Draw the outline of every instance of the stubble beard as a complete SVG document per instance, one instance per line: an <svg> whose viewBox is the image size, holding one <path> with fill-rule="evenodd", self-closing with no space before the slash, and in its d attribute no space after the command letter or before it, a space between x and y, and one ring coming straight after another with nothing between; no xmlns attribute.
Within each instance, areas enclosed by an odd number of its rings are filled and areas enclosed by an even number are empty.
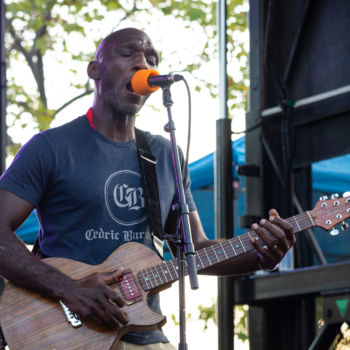
<svg viewBox="0 0 350 350"><path fill-rule="evenodd" d="M103 101L110 107L114 114L123 118L127 116L135 116L137 112L142 108L136 105L128 106L117 96L115 91L115 87L110 75L106 70L102 64L100 67L100 74L101 92Z"/></svg>

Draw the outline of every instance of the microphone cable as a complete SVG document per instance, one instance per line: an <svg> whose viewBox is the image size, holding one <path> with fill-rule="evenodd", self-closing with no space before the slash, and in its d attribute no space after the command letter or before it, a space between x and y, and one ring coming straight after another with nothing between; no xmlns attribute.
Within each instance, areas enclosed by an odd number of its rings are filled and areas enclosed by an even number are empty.
<svg viewBox="0 0 350 350"><path fill-rule="evenodd" d="M191 96L189 86L185 78L183 77L182 76L182 80L185 84L188 96L188 130L187 143L185 161L185 173L183 179L184 192L186 193L186 188L189 170L188 166L189 158L190 143L191 137Z"/></svg>

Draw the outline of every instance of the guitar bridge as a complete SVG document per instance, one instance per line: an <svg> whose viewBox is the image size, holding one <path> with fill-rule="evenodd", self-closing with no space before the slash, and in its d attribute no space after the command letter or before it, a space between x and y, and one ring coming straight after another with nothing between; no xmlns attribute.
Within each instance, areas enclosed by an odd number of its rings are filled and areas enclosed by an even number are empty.
<svg viewBox="0 0 350 350"><path fill-rule="evenodd" d="M66 305L61 301L60 302L60 303L63 309L66 316L68 322L71 323L72 327L75 328L79 327L82 325L80 317L76 314L70 311Z"/></svg>
<svg viewBox="0 0 350 350"><path fill-rule="evenodd" d="M125 270L122 275L118 277L118 283L120 290L122 293L124 297L125 301L128 306L140 301L143 300L139 289L134 278L133 273L132 275L130 268L129 270Z"/></svg>

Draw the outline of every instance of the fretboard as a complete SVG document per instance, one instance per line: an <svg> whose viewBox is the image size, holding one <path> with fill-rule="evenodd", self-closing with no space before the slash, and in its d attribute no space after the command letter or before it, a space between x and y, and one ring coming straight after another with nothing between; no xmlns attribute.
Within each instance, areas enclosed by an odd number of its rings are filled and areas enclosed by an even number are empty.
<svg viewBox="0 0 350 350"><path fill-rule="evenodd" d="M250 238L255 238L259 243L263 244L260 238L254 231L244 234L197 251L195 255L197 271L199 271L209 267L249 252L255 249L250 242ZM179 280L177 258L145 269L138 272L138 278L144 290L150 290L168 283ZM312 216L310 212L307 212L285 220L292 225L294 234L315 226ZM276 239L271 233L264 229L263 230L274 242ZM186 275L188 274L187 267L186 265L185 270Z"/></svg>

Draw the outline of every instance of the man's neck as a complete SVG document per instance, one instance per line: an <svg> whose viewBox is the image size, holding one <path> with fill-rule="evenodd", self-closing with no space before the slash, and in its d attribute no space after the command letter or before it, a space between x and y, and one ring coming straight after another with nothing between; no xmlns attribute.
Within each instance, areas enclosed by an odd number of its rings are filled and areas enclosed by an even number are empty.
<svg viewBox="0 0 350 350"><path fill-rule="evenodd" d="M110 110L101 110L95 106L93 108L93 124L97 131L106 137L114 141L119 142L127 142L135 139L135 133L134 129L135 125L135 115L131 115L127 116L117 114Z"/></svg>

